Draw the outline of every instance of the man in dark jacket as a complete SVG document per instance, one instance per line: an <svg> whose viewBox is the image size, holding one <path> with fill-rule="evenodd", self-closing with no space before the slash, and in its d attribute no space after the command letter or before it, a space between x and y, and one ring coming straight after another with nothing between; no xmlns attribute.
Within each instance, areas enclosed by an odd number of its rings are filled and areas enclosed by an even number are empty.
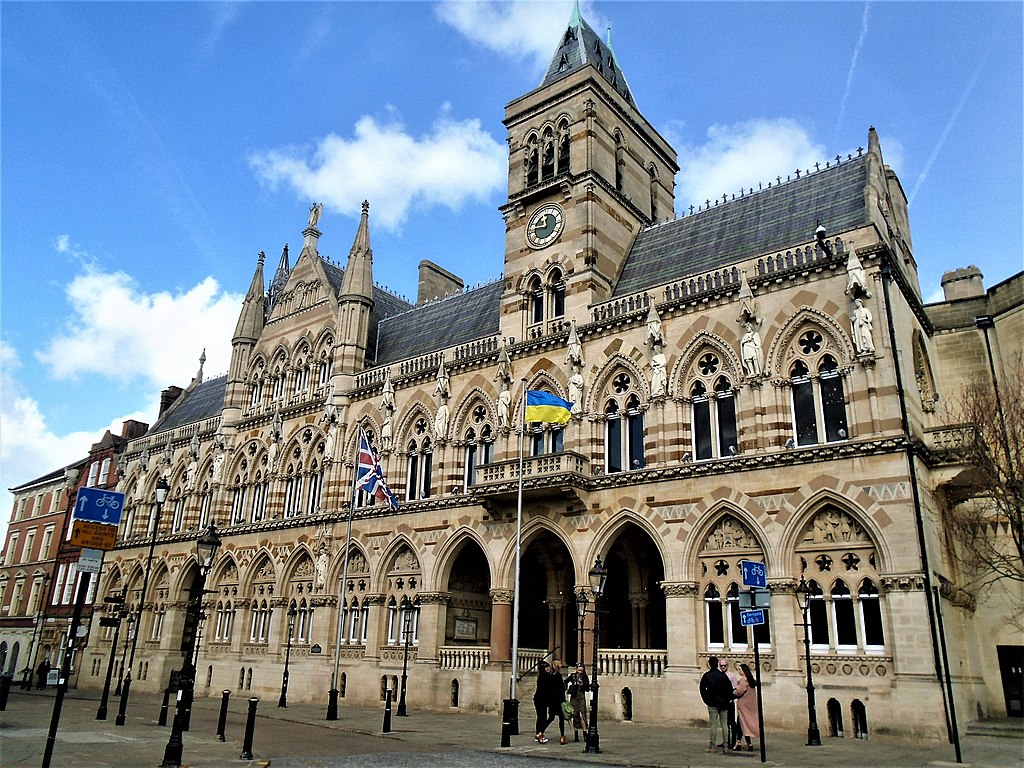
<svg viewBox="0 0 1024 768"><path fill-rule="evenodd" d="M726 753L725 742L728 737L728 714L729 704L735 697L731 681L726 673L719 668L719 659L715 656L711 656L708 661L709 670L702 676L700 683L700 696L708 708L710 727L710 738L707 752L714 752L717 738L717 727L721 725L723 744L722 754Z"/></svg>

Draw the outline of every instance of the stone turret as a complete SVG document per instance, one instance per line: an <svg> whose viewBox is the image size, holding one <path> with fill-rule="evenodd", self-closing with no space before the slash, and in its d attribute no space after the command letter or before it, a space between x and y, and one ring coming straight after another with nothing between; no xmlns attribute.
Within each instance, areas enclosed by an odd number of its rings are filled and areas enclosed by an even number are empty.
<svg viewBox="0 0 1024 768"><path fill-rule="evenodd" d="M232 351L225 400L225 419L237 419L244 404L244 380L253 350L264 329L266 314L266 299L264 293L264 272L265 252L260 252L250 286L242 303L242 307L232 340Z"/></svg>
<svg viewBox="0 0 1024 768"><path fill-rule="evenodd" d="M349 255L338 299L339 303L337 330L337 350L335 360L336 372L345 374L358 372L364 369L369 339L370 315L373 308L372 250L370 244L368 220L369 203L364 201L359 225Z"/></svg>

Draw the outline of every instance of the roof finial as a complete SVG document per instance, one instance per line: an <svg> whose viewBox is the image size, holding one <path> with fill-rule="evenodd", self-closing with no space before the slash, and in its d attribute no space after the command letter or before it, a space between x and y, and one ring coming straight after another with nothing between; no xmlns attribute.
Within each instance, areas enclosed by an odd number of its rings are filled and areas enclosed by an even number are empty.
<svg viewBox="0 0 1024 768"><path fill-rule="evenodd" d="M579 0L575 0L574 7L570 20L569 25L571 27L579 26L581 22L582 17L580 11Z"/></svg>
<svg viewBox="0 0 1024 768"><path fill-rule="evenodd" d="M362 203L362 216L368 216L369 206L368 200L364 200Z"/></svg>

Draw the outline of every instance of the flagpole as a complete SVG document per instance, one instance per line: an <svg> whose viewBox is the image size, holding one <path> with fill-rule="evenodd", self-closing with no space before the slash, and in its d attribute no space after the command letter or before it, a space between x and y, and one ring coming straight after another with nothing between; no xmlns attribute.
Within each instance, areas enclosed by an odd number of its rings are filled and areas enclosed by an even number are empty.
<svg viewBox="0 0 1024 768"><path fill-rule="evenodd" d="M510 696L511 700L517 700L518 644L519 609L520 601L520 568L523 490L524 449L526 426L526 389L527 379L523 377L521 396L521 429L519 445L519 468L515 552L514 590L513 601L512 667L510 681Z"/></svg>
<svg viewBox="0 0 1024 768"><path fill-rule="evenodd" d="M357 458L353 465L353 477L347 521L346 539L339 602L334 665L326 719L330 721L338 719L338 715L340 651L345 613L345 597L351 542L353 518L356 496L356 485L358 478L358 456L360 448L361 426L357 430L355 445Z"/></svg>

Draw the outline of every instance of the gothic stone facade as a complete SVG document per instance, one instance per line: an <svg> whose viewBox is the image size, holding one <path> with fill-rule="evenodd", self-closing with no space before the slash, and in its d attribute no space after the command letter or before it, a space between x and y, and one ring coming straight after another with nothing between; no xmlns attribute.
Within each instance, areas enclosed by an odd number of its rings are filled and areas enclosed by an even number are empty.
<svg viewBox="0 0 1024 768"><path fill-rule="evenodd" d="M336 668L343 702L376 703L397 681L409 640L410 707L497 709L510 688L520 445L524 446L518 642L520 672L548 651L570 663L593 657L592 613L580 631L575 605L599 556L609 571L598 640L604 716L651 721L702 720L697 681L710 655L752 663L754 630L739 625L740 560L764 561L772 592L769 624L757 631L768 722L795 729L806 721L802 616L793 592L803 576L815 591L807 614L822 733L897 730L934 737L944 735L933 586L939 585L960 713L999 712L1002 692L983 670L994 663L994 642L1021 644L1004 614L980 615L959 592L938 525L951 466L938 402L969 376L987 376L981 336L969 312L991 315L1006 349L1021 340L1021 279L931 307L921 304L905 196L871 129L866 148L672 219L676 153L639 112L615 58L584 20L573 16L541 86L508 104L509 177L503 278L472 291L435 264L420 266L430 294L413 306L373 283L369 206L364 208L344 270L318 255L320 207L314 206L295 265L286 250L267 289L262 254L238 319L229 374L209 381L200 376L124 455L122 487L128 498L119 547L109 555L99 590L146 603L136 660L149 674L136 685L156 691L182 662L184 606L197 575L193 545L198 529L215 520L225 542L208 582L198 667L198 694L227 688L267 696L279 691L287 644L289 608L294 607L289 695L324 702ZM396 510L356 492L347 554L345 549L359 426L369 434L401 506ZM520 424L523 388L546 390L575 403L568 425ZM153 485L163 475L172 487L161 516L148 595L140 594L155 506ZM85 658L108 656L110 640L95 632Z"/></svg>

